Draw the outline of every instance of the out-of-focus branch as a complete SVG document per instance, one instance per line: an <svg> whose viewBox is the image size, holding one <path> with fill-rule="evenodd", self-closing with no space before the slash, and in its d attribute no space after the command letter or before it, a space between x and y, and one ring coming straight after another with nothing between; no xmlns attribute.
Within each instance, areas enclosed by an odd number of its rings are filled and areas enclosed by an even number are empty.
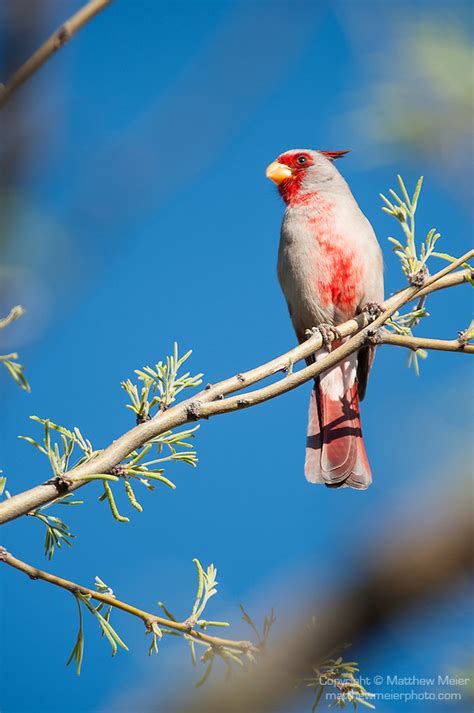
<svg viewBox="0 0 474 713"><path fill-rule="evenodd" d="M273 642L271 649L257 666L234 680L216 686L198 698L192 695L185 701L175 701L172 709L184 713L264 713L285 708L297 694L293 681L308 674L326 654L343 641L351 641L359 657L362 650L381 629L395 617L408 614L411 608L425 601L429 601L459 585L472 571L474 525L469 499L459 492L458 499L447 506L445 501L440 515L426 529L403 533L380 548L370 562L364 561L355 570L360 574L352 586L345 584L341 594L340 590L320 606L316 615L317 629L310 629L303 618L288 623L291 634ZM155 702L145 707L149 713L159 710Z"/></svg>
<svg viewBox="0 0 474 713"><path fill-rule="evenodd" d="M371 337L403 305L436 288L454 270L474 256L474 249L467 253L424 281L423 285L406 288L384 302L382 314L372 321L365 312L337 327L342 337L352 337L320 360L266 387L229 398L224 397L257 383L277 373L290 371L293 364L311 355L322 346L322 337L318 332L303 343L281 356L253 369L207 387L195 396L157 415L150 420L138 425L118 438L96 456L66 473L60 478L55 478L0 503L0 523L5 523L27 513L67 492L75 490L85 484L84 479L96 474L107 474L132 452L160 434L184 424L253 406L286 393L314 378L360 349ZM451 284L460 284L467 280L466 270L461 273L459 281Z"/></svg>
<svg viewBox="0 0 474 713"><path fill-rule="evenodd" d="M113 0L91 0L85 5L54 32L12 76L5 84L0 85L0 109L8 102L16 90L24 83L61 47L67 42L87 23L107 6Z"/></svg>
<svg viewBox="0 0 474 713"><path fill-rule="evenodd" d="M4 547L0 547L0 561L5 563L29 576L33 580L39 579L69 591L74 594L81 594L132 615L142 620L149 630L154 622L160 627L172 630L185 635L197 641L205 643L215 647L225 647L245 653L249 651L259 653L258 647L248 641L239 641L210 635L194 629L191 621L181 622L166 618L147 612L107 594L83 586L32 566L18 559L8 552Z"/></svg>

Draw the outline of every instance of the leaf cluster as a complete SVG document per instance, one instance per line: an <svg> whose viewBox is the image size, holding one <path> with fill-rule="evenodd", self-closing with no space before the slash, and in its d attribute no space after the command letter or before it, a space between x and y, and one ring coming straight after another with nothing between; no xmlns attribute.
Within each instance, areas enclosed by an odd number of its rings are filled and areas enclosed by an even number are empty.
<svg viewBox="0 0 474 713"><path fill-rule="evenodd" d="M350 644L344 644L332 652L314 668L312 675L304 679L300 683L313 690L315 694L315 698L312 708L312 713L318 708L324 693L330 688L337 693L335 698L328 704L328 708L344 708L350 704L355 710L358 704L374 709L374 705L369 702L374 695L366 690L357 677L359 670L357 662L346 662L341 655L334 657L337 653L350 647Z"/></svg>
<svg viewBox="0 0 474 713"><path fill-rule="evenodd" d="M88 461L101 451L94 450L90 441L84 438L77 426L72 431L53 422L49 419L43 419L37 416L31 416L30 419L42 425L44 432L43 439L41 443L28 436L19 436L19 438L31 444L47 457L50 463L54 476L60 479L64 478L67 471ZM73 454L79 451L81 455L71 464Z"/></svg>
<svg viewBox="0 0 474 713"><path fill-rule="evenodd" d="M180 358L177 344L175 341L172 355L166 357L165 361L159 361L154 367L146 366L135 372L142 383L141 388L128 379L120 384L126 392L131 402L125 406L135 413L138 423L148 420L151 416L152 409L157 406L159 411L165 410L175 401L178 394L185 389L194 388L202 383L202 373L192 376L189 372L179 375L179 370L192 353L191 349Z"/></svg>
<svg viewBox="0 0 474 713"><path fill-rule="evenodd" d="M71 500L73 494L69 493L29 512L28 515L35 518L45 526L45 531L44 551L49 561L54 556L55 547L60 548L62 544L66 544L70 548L72 545L71 539L75 538L75 535L71 533L69 526L57 517L44 512L53 505L67 505L74 506L83 504L82 500Z"/></svg>
<svg viewBox="0 0 474 713"><path fill-rule="evenodd" d="M18 362L19 357L17 352L13 352L5 355L0 355L0 361L7 370L17 385L26 392L30 392L31 390L30 386L24 374L24 367ZM25 311L23 307L17 305L11 309L9 314L0 320L0 330L5 328L24 315Z"/></svg>
<svg viewBox="0 0 474 713"><path fill-rule="evenodd" d="M110 623L110 619L112 606L107 606L102 602L95 606L91 602L91 595L75 591L74 596L78 607L79 627L75 643L70 656L66 664L68 666L72 661L76 661L76 674L80 675L83 660L84 650L84 637L83 616L82 607L89 611L97 620L101 630L101 635L106 637L111 647L112 653L112 657L116 655L119 646L128 652L128 647L122 640ZM100 593L105 593L114 598L113 592L99 577L95 577L95 584L96 588ZM105 614L101 613L105 608Z"/></svg>
<svg viewBox="0 0 474 713"><path fill-rule="evenodd" d="M419 178L411 198L402 177L397 176L401 197L393 188L389 189L391 200L381 193L380 195L384 203L382 210L398 221L405 235L406 240L405 244L392 236L387 239L394 245L393 250L400 260L401 267L410 284L423 284L424 277L428 274L427 261L432 257L436 257L452 263L456 258L446 253L435 251L436 244L441 236L434 227L429 230L419 249L416 243L415 218L419 198L423 182L423 177ZM415 310L401 315L397 311L386 324L386 328L404 336L413 336L412 330L417 326L422 318L429 317L429 313L424 308L425 299L421 299ZM427 352L421 348L408 354L408 367L413 366L417 375L419 375L419 358L427 359ZM469 279L474 286L474 275ZM470 268L467 263L463 266Z"/></svg>
<svg viewBox="0 0 474 713"><path fill-rule="evenodd" d="M200 426L176 432L170 430L148 441L143 448L134 451L103 480L104 491L99 500L107 500L112 514L118 522L129 522L129 518L120 514L109 481L115 481L122 480L128 500L135 509L142 513L143 507L137 499L133 486L134 483L138 483L150 491L154 491L157 483L162 483L172 489L176 488L176 484L164 475L165 471L163 465L180 461L193 467L197 466L197 454L189 440ZM155 453L158 457L145 461L144 458L149 454L153 447L156 447Z"/></svg>

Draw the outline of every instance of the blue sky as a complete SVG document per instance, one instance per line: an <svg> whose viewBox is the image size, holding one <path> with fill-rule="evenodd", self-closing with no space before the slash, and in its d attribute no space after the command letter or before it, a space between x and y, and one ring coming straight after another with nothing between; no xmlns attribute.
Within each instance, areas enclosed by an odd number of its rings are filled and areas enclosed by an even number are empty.
<svg viewBox="0 0 474 713"><path fill-rule="evenodd" d="M16 205L6 238L4 270L9 287L2 299L24 303L28 314L6 335L5 349L19 348L33 390L26 396L3 378L2 468L14 493L48 478L47 462L16 435L39 435L28 416L34 413L68 426L78 425L99 449L133 425L119 384L136 369L165 357L176 339L183 350L193 348L190 367L211 383L287 351L295 340L276 278L276 256L283 205L264 175L265 166L286 148L353 149L339 166L379 237L385 255L387 295L404 283L386 237L398 229L380 209L379 191L386 192L401 172L410 187L425 174L418 222L421 235L434 225L443 233L443 249L458 256L470 248L470 206L455 183L446 181L447 165L431 158L400 146L389 149L365 132L356 116L370 109L375 70L397 72L394 29L404 22L448 22L436 2L400 4L398 16L388 3L244 2L124 2L116 1L43 68L22 92L27 107L21 128L30 150L13 191ZM470 456L466 444L474 416L467 395L472 375L465 356L433 353L423 365L420 379L406 369L406 354L387 347L379 350L363 407L364 432L375 484L366 493L330 491L306 484L303 471L308 385L255 409L203 423L195 439L200 462L196 471L179 464L167 472L179 487L142 494L143 514L132 512L124 497L118 501L132 522L120 526L97 500L98 486L83 488L84 507L61 512L77 537L72 550L58 552L49 564L42 555L43 532L39 523L26 518L5 527L2 543L19 557L88 586L98 574L123 599L152 610L160 598L184 618L189 614L195 587L194 556L218 566L220 587L208 613L234 621L236 635L244 635L238 608L241 601L259 618L273 606L282 629L312 591L319 597L357 573L357 565L378 543L421 521L429 523L440 499L460 480ZM183 641L163 641L158 658L148 659L141 624L116 614L115 624L131 650L112 659L93 622L87 622L85 662L80 680L65 665L77 631L75 605L70 595L8 571L2 571L2 712L7 713L88 713L130 710L129 700L155 690L168 713L175 680L195 681ZM472 649L468 597L463 590L386 629L372 650L353 654L365 674L433 675L468 665ZM472 299L466 287L430 298L431 318L419 333L451 337L471 320ZM79 6L74 2L51 2L39 39ZM469 23L469 5L452 2L458 22ZM419 703L404 704L405 710L434 710ZM378 711L397 710L396 704L379 703ZM472 187L472 172L458 177ZM307 699L298 710L311 709Z"/></svg>

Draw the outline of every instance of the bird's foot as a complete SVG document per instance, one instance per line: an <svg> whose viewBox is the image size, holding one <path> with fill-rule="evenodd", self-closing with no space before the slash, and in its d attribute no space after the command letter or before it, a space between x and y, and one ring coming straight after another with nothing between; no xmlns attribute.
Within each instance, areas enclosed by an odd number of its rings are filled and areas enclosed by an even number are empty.
<svg viewBox="0 0 474 713"><path fill-rule="evenodd" d="M342 335L338 329L332 325L322 323L316 327L306 330L306 336L309 338L315 334L315 333L319 333L321 336L323 345L326 350L330 352L331 350L331 345L335 340L339 340L343 339Z"/></svg>
<svg viewBox="0 0 474 713"><path fill-rule="evenodd" d="M384 312L384 308L380 304L376 302L367 302L364 306L361 311L368 316L373 320L380 316Z"/></svg>

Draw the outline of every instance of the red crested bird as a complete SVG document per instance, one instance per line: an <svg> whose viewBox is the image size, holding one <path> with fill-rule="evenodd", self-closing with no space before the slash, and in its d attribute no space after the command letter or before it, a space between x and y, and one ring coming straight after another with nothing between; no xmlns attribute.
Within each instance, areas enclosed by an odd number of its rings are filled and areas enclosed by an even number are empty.
<svg viewBox="0 0 474 713"><path fill-rule="evenodd" d="M372 227L360 209L346 182L334 165L334 161L348 151L291 150L282 154L268 166L266 174L277 186L286 206L281 231L278 260L278 275L297 337L301 343L306 338L308 330L320 329L325 345L308 362L320 359L332 348L342 342L336 326L365 310L383 302L383 264L381 251ZM372 478L361 431L359 401L364 397L369 373L374 357L374 346L366 346L316 378L310 400L305 467L306 478L312 483L323 483L330 487L350 487L362 490L370 485Z"/></svg>

